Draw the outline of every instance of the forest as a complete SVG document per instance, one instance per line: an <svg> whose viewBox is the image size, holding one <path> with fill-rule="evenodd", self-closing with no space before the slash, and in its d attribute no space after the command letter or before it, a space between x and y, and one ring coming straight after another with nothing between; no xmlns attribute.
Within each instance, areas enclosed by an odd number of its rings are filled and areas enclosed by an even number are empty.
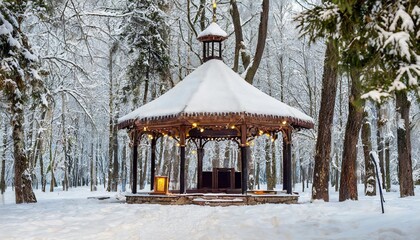
<svg viewBox="0 0 420 240"><path fill-rule="evenodd" d="M16 193L16 203L37 201L32 189L53 192L55 187L70 188L89 186L93 192L100 184L110 191L128 191L131 181L132 150L127 132L117 128L118 118L159 97L182 80L202 63L201 55L202 47L196 36L213 21L213 4L217 4L216 21L229 37L223 44L223 61L246 81L271 96L304 112L315 120L315 129L294 132L292 154L293 188L312 192L312 198L328 201L328 186L334 186L342 201L349 199L357 200L357 183L364 183L366 195L376 195L376 183L373 166L368 153L374 151L378 153L382 188L389 192L392 185L399 185L401 197L414 195L414 184L420 184L420 90L418 82L420 71L420 8L417 0L381 1L335 1L289 0L278 1L226 0L215 1L197 0L108 0L0 0L0 193L13 188ZM274 139L263 135L250 143L249 189L273 189L282 184L282 151L282 138ZM179 162L177 142L168 137L157 140L156 174L169 176L171 190L178 187ZM206 144L204 169L238 165L238 146L228 140ZM147 188L150 183L150 140L145 136L139 146L138 189ZM196 147L190 142L187 147L187 188L193 188L196 183Z"/></svg>

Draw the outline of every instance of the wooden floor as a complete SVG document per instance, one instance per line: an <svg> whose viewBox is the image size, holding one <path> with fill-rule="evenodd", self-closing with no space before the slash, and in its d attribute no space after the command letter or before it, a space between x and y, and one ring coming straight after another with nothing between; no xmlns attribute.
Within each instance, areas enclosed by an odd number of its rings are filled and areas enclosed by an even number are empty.
<svg viewBox="0 0 420 240"><path fill-rule="evenodd" d="M150 204L173 205L186 205L190 204L206 206L239 206L246 205L269 204L297 204L299 195L293 194L287 194L280 192L271 191L269 192L250 192L245 195L239 194L211 193L201 193L179 194L172 193L165 195L159 195L147 193L131 194L126 195L126 202L129 204Z"/></svg>

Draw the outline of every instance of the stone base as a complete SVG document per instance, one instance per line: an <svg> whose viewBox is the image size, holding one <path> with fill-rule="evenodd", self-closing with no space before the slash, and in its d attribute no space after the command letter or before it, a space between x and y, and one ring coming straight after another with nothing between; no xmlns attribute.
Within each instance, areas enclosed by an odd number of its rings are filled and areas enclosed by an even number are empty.
<svg viewBox="0 0 420 240"><path fill-rule="evenodd" d="M291 194L250 194L246 195L238 194L178 194L156 195L151 195L146 193L144 194L132 194L126 196L126 202L129 204L150 204L173 205L186 205L191 204L205 206L237 206L246 205L269 204L297 204L299 195Z"/></svg>

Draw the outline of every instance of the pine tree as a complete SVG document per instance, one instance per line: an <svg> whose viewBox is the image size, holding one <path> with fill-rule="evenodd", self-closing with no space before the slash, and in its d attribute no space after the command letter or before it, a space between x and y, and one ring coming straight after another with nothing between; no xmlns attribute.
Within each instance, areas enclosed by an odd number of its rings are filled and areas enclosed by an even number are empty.
<svg viewBox="0 0 420 240"><path fill-rule="evenodd" d="M302 12L296 19L299 23L299 27L303 35L309 35L312 41L324 37L333 37L341 42L340 54L342 65L351 68L357 67L363 78L362 86L365 93L363 98L371 98L379 103L383 97L391 97L394 92L402 90L407 91L413 90L420 95L420 87L417 80L420 75L420 62L419 58L420 46L418 39L420 32L420 7L413 1L406 0L392 1L383 0L379 1L349 1L329 0L312 9Z"/></svg>
<svg viewBox="0 0 420 240"><path fill-rule="evenodd" d="M133 57L134 61L129 65L128 70L129 83L124 87L125 97L139 91L141 84L144 83L143 105L147 102L147 97L150 80L156 74L165 75L169 70L168 34L169 28L166 21L166 15L161 9L166 6L166 1L162 0L157 1L145 0L138 1L136 0L128 0L128 9L130 16L123 26L122 36L129 47L129 52ZM133 101L134 105L138 105L138 100L135 95Z"/></svg>
<svg viewBox="0 0 420 240"><path fill-rule="evenodd" d="M37 72L38 65L37 58L32 51L27 37L22 30L22 24L28 12L33 8L35 3L31 1L16 0L14 1L10 0L8 1L0 2L0 91L2 91L8 102L9 110L12 115L11 119L14 156L14 178L16 203L29 203L37 201L32 189L31 180L31 174L29 168L29 161L25 147L24 117L25 105L30 97L36 99L40 99L40 95L44 90L42 81Z"/></svg>
<svg viewBox="0 0 420 240"><path fill-rule="evenodd" d="M340 42L340 61L342 68L351 75L352 89L356 94L350 100L350 105L356 117L348 118L352 120L357 119L360 123L355 123L351 134L357 137L361 122L363 99L370 97L374 100L380 102L382 98L392 96L393 92L415 90L418 95L420 91L418 83L420 72L419 44L418 40L420 24L420 8L412 1L403 0L395 1L346 1L333 0L326 1L310 10L305 11L296 18L302 33L308 35L313 40L323 37L330 37ZM352 171L348 178L342 180L346 189L350 189L354 193L340 192L340 200L357 198L357 192L353 185L355 185L353 169L354 161L353 151L343 152L343 167L342 174L346 175L348 171ZM411 150L409 135L400 131L401 143L406 146L401 149L399 162L404 164L405 173L399 176L407 176L412 179L410 168L411 164L410 154ZM397 98L401 106L406 107L410 104L404 104L404 94L402 98ZM400 186L411 188L410 180ZM403 115L406 111L402 111L400 119L409 119ZM348 154L352 156L353 161L347 162ZM405 121L405 127L400 129L408 129L409 123ZM409 153L404 154L402 149ZM362 92L368 92L362 96Z"/></svg>

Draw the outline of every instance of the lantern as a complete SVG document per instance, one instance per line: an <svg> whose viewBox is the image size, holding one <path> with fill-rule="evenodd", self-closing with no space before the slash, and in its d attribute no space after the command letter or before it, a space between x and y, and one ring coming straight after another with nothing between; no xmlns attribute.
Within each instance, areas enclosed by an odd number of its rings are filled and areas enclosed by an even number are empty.
<svg viewBox="0 0 420 240"><path fill-rule="evenodd" d="M154 181L154 193L157 194L168 194L168 189L169 181L167 176L155 176Z"/></svg>

